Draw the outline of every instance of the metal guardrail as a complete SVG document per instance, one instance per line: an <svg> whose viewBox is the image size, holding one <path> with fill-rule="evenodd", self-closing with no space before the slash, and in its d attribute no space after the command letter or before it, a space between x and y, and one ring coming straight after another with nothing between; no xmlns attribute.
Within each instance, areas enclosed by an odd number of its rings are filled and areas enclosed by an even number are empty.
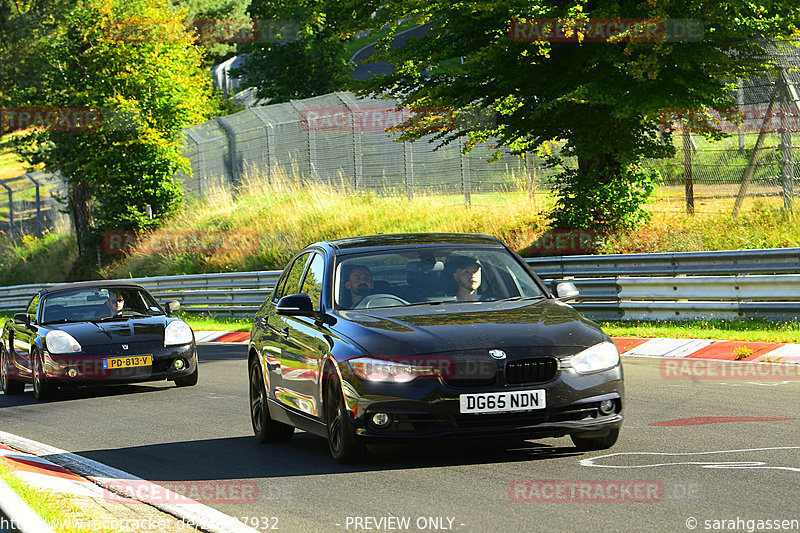
<svg viewBox="0 0 800 533"><path fill-rule="evenodd" d="M574 306L587 316L596 319L631 320L653 320L763 318L778 320L796 320L800 314L800 248L783 249L591 256L566 256L527 259L528 264L545 280L553 284L567 278L575 283L581 294ZM125 280L142 284L161 302L172 299L180 300L183 310L193 313L252 315L268 296L281 271L250 272L140 278ZM20 311L26 306L33 292L48 284L10 286L0 288L0 311Z"/></svg>

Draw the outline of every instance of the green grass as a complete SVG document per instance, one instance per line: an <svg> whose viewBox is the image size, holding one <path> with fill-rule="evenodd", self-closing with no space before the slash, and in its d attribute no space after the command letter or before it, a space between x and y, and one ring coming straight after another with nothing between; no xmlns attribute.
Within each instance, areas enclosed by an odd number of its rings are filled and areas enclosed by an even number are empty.
<svg viewBox="0 0 800 533"><path fill-rule="evenodd" d="M14 475L11 471L0 462L0 478L29 505L34 512L51 525L65 524L69 519L75 523L85 523L94 526L100 523L85 513L66 496L56 493L34 489ZM112 532L118 530L98 527L54 527L57 532L68 533Z"/></svg>
<svg viewBox="0 0 800 533"><path fill-rule="evenodd" d="M12 134L8 134L0 137L0 179L7 179L19 176L26 172L26 168L22 159L12 150L10 141Z"/></svg>
<svg viewBox="0 0 800 533"><path fill-rule="evenodd" d="M796 322L781 323L757 320L737 321L709 320L711 321L692 321L680 322L658 321L651 322L641 321L623 322L619 321L607 322L598 322L604 331L612 337L665 338L713 339L722 340L758 342L777 342L800 343L800 323Z"/></svg>
<svg viewBox="0 0 800 533"><path fill-rule="evenodd" d="M77 257L76 245L74 236L66 233L47 233L39 238L27 235L20 239L12 240L6 236L0 236L0 286L36 283L66 281L69 277Z"/></svg>
<svg viewBox="0 0 800 533"><path fill-rule="evenodd" d="M216 331L235 332L250 331L252 327L253 322L252 318L241 318L217 317L206 314L199 315L192 313L187 313L179 311L176 315L186 321L194 331ZM8 320L12 318L14 312L2 312L0 315L0 324L4 324ZM22 308L17 312L23 312Z"/></svg>
<svg viewBox="0 0 800 533"><path fill-rule="evenodd" d="M235 332L250 331L253 324L253 318L233 318L213 316L207 314L201 315L193 313L179 312L175 314L186 321L194 331L222 331Z"/></svg>

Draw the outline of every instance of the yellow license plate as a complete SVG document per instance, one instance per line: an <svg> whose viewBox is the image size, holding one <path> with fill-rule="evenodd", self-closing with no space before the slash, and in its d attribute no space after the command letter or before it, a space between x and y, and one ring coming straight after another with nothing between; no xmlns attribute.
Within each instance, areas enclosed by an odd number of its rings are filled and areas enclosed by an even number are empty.
<svg viewBox="0 0 800 533"><path fill-rule="evenodd" d="M152 364L152 355L143 355L141 356L133 356L121 357L107 358L103 360L104 368L110 370L124 368L151 366Z"/></svg>

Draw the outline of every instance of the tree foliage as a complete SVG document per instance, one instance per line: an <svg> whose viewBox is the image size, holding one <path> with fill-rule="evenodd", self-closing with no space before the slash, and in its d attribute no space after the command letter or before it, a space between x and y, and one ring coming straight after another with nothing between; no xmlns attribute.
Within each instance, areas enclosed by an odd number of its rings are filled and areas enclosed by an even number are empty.
<svg viewBox="0 0 800 533"><path fill-rule="evenodd" d="M74 4L60 7L55 23L37 39L27 41L36 75L12 85L6 101L17 107L96 110L102 118L91 127L61 131L57 128L30 128L17 143L30 163L42 162L51 170L60 170L70 183L69 201L81 248L104 231L148 228L175 211L182 203L181 186L172 179L177 170L191 171L182 155L181 127L201 122L210 110L210 81L201 68L201 54L181 17L175 16L163 0L117 0L110 2L80 0ZM146 205L151 205L154 216L152 220L146 216Z"/></svg>
<svg viewBox="0 0 800 533"><path fill-rule="evenodd" d="M315 96L341 90L351 81L350 66L345 47L345 41L349 36L347 28L353 21L343 9L344 3L339 0L253 0L249 9L251 16L265 26L273 25L276 30L249 46L243 47L247 54L245 63L238 74L242 76L243 85L255 87L259 98L275 103Z"/></svg>
<svg viewBox="0 0 800 533"><path fill-rule="evenodd" d="M350 31L379 28L409 19L431 27L427 35L391 49L387 47L374 58L395 64L394 72L369 79L361 89L364 94L378 93L396 98L412 108L467 110L482 109L496 116L495 126L478 123L440 132L435 138L443 143L467 135L472 143L492 137L519 153L563 143L563 149L550 154L551 164L560 164L569 157L578 162L560 175L556 183L559 200L553 216L555 226L609 229L635 225L644 215L639 206L653 186L654 173L641 167L644 157L666 157L675 152L670 134L659 129L659 120L665 110L733 107L730 82L763 72L769 65L756 38L784 38L796 30L800 14L795 0L759 2L683 0L566 0L555 2L540 0L488 0L477 2L398 0L387 3L382 0L351 1L345 12L354 14ZM552 42L542 39L525 42L512 38L511 23L516 20L559 19L577 21L616 19L689 19L703 23L702 39L695 41L612 39L605 42ZM420 138L431 131L428 123L409 124L404 139ZM391 42L391 32L383 42Z"/></svg>

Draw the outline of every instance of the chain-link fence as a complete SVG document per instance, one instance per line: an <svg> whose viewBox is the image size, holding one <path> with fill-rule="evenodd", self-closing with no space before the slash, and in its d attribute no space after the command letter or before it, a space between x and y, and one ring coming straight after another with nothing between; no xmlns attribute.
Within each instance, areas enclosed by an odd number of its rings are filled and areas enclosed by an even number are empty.
<svg viewBox="0 0 800 533"><path fill-rule="evenodd" d="M665 181L657 196L658 206L665 209L714 213L721 212L735 213L756 200L791 209L793 201L800 192L800 180L794 154L796 138L800 127L800 99L797 94L800 83L800 51L791 44L764 43L764 62L775 65L769 75L736 81L736 108L728 110L684 110L673 115L678 132L674 137L677 153L673 159L648 161L648 164L658 169ZM700 132L712 130L725 131L730 135L720 141L710 141ZM738 114L740 123L732 120Z"/></svg>
<svg viewBox="0 0 800 533"><path fill-rule="evenodd" d="M544 159L529 153L524 159L502 151L498 162L488 162L494 151L488 144L479 145L463 156L461 140L438 149L426 140L397 143L383 128L402 121L393 116L396 101L357 98L351 93L341 92L304 100L252 108L186 129L185 156L190 160L194 176L182 176L186 191L201 198L214 188L236 188L253 170L268 178L281 174L301 180L344 182L356 190L373 190L385 195L458 194L469 204L477 193L526 189L533 193L547 194L552 188L551 177L561 170L546 167ZM676 110L664 114L664 126L674 128L675 157L668 159L645 161L659 170L664 180L650 208L657 211L681 211L714 213L735 212L759 199L789 208L800 189L794 155L794 139L800 128L800 101L796 87L800 81L800 53L791 45L782 47L766 43L764 60L776 66L767 76L736 81L738 106L731 110ZM697 131L713 127L730 133L720 141L711 141ZM742 122L733 118L738 114L745 118Z"/></svg>
<svg viewBox="0 0 800 533"><path fill-rule="evenodd" d="M67 192L66 185L60 175L44 172L32 172L13 178L0 180L0 231L9 235L13 238L25 234L39 235L46 230L69 228L69 218L63 211Z"/></svg>
<svg viewBox="0 0 800 533"><path fill-rule="evenodd" d="M185 190L195 196L204 197L209 190L218 187L237 187L254 171L269 179L273 176L289 176L301 179L346 184L356 190L371 190L383 194L459 194L469 203L473 194L517 189L529 186L528 176L532 164L547 173L540 158L524 159L503 151L498 161L488 162L494 151L486 144L477 145L469 154L462 155L463 141L457 141L437 149L425 139L413 142L397 142L383 129L408 118L393 100L358 99L351 93L339 92L323 96L249 109L186 129L185 155L191 163L194 176L182 176Z"/></svg>

